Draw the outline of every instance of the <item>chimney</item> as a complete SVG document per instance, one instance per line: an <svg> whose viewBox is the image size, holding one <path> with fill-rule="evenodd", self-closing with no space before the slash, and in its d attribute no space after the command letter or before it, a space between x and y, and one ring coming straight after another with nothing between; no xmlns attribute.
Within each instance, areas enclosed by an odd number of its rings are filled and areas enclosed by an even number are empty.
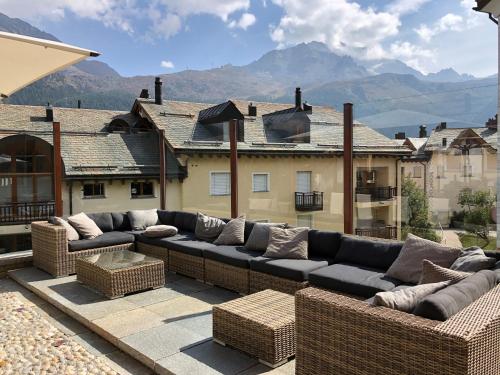
<svg viewBox="0 0 500 375"><path fill-rule="evenodd" d="M404 140L406 139L406 135L405 132L397 132L395 135L395 139L400 140Z"/></svg>
<svg viewBox="0 0 500 375"><path fill-rule="evenodd" d="M250 103L248 107L248 115L251 116L256 117L257 115L257 107L252 104L254 103Z"/></svg>
<svg viewBox="0 0 500 375"><path fill-rule="evenodd" d="M447 128L447 123L445 122L441 122L436 128L437 131L440 131Z"/></svg>
<svg viewBox="0 0 500 375"><path fill-rule="evenodd" d="M53 122L54 118L53 115L53 109L49 102L48 104L47 102L46 111L46 122Z"/></svg>
<svg viewBox="0 0 500 375"><path fill-rule="evenodd" d="M301 95L301 91L300 87L297 87L295 93L295 108L298 109L302 109L301 103L302 103Z"/></svg>
<svg viewBox="0 0 500 375"><path fill-rule="evenodd" d="M155 104L161 105L162 103L162 82L160 77L156 77L155 80Z"/></svg>
<svg viewBox="0 0 500 375"><path fill-rule="evenodd" d="M492 118L489 118L487 122L485 124L488 129L491 129L496 130L497 128L498 119L498 115L496 115Z"/></svg>
<svg viewBox="0 0 500 375"><path fill-rule="evenodd" d="M426 125L421 125L419 128L419 138L426 138L427 136L427 134Z"/></svg>
<svg viewBox="0 0 500 375"><path fill-rule="evenodd" d="M78 99L77 104L77 108L79 108L80 110L81 106L81 101L82 100Z"/></svg>
<svg viewBox="0 0 500 375"><path fill-rule="evenodd" d="M307 103L307 102L308 101L304 102L303 106L303 110L308 112L312 112L312 106Z"/></svg>
<svg viewBox="0 0 500 375"><path fill-rule="evenodd" d="M149 99L149 93L148 89L142 89L139 97L141 97L139 98Z"/></svg>
<svg viewBox="0 0 500 375"><path fill-rule="evenodd" d="M447 138L442 138L442 145L443 147L447 147Z"/></svg>

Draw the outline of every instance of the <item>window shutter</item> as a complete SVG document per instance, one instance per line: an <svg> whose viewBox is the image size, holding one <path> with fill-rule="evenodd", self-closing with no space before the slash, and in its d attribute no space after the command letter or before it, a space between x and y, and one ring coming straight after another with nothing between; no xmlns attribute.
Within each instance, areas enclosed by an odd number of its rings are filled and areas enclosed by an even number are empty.
<svg viewBox="0 0 500 375"><path fill-rule="evenodd" d="M226 172L212 172L211 175L211 195L230 195L230 173Z"/></svg>
<svg viewBox="0 0 500 375"><path fill-rule="evenodd" d="M256 192L265 192L269 191L268 182L268 175L266 174L254 174L253 177L253 191Z"/></svg>
<svg viewBox="0 0 500 375"><path fill-rule="evenodd" d="M311 172L307 171L300 171L302 172L297 172L296 181L296 192L307 193L307 192L311 192Z"/></svg>

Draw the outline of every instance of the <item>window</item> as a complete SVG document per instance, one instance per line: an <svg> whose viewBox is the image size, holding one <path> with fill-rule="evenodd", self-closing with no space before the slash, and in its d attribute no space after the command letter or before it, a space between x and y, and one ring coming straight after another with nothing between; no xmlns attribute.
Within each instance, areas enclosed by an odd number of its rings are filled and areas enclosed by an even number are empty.
<svg viewBox="0 0 500 375"><path fill-rule="evenodd" d="M131 197L134 198L149 198L154 197L154 191L153 182L132 182L131 185Z"/></svg>
<svg viewBox="0 0 500 375"><path fill-rule="evenodd" d="M252 178L252 191L255 192L268 192L270 191L269 184L269 173L253 173Z"/></svg>
<svg viewBox="0 0 500 375"><path fill-rule="evenodd" d="M297 227L307 227L312 228L313 224L313 218L311 214L308 214L304 215L297 215Z"/></svg>
<svg viewBox="0 0 500 375"><path fill-rule="evenodd" d="M83 185L83 198L104 198L105 194L104 183L87 183Z"/></svg>
<svg viewBox="0 0 500 375"><path fill-rule="evenodd" d="M223 196L230 195L231 191L230 190L230 172L210 172L210 195L217 196Z"/></svg>
<svg viewBox="0 0 500 375"><path fill-rule="evenodd" d="M306 193L311 192L311 174L313 174L309 171L298 171L296 177L296 192Z"/></svg>
<svg viewBox="0 0 500 375"><path fill-rule="evenodd" d="M465 164L463 167L463 177L472 177L473 175L472 168L472 164Z"/></svg>
<svg viewBox="0 0 500 375"><path fill-rule="evenodd" d="M413 169L413 177L416 178L422 178L422 167L420 166L415 166Z"/></svg>

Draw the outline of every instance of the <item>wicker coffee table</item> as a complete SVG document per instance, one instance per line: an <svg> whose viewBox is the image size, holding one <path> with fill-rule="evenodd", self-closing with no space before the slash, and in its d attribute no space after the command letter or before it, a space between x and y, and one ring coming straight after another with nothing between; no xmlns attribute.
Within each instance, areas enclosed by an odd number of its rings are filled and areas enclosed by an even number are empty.
<svg viewBox="0 0 500 375"><path fill-rule="evenodd" d="M139 291L152 288L158 288L164 286L165 282L164 265L162 260L150 257L143 254L126 250L120 250L111 252L92 255L93 256L80 257L76 259L76 268L77 280L101 292L107 297L111 299L121 297L128 293Z"/></svg>
<svg viewBox="0 0 500 375"><path fill-rule="evenodd" d="M239 298L213 307L213 335L214 341L220 344L234 347L258 358L261 363L274 368L281 365L295 355L295 315L294 296L271 290L265 290L260 292Z"/></svg>

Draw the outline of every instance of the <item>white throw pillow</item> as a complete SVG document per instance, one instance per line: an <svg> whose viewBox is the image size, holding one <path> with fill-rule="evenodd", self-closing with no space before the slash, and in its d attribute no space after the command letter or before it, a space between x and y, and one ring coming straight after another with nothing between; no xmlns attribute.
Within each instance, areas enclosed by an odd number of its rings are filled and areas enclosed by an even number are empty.
<svg viewBox="0 0 500 375"><path fill-rule="evenodd" d="M146 228L143 234L148 237L170 237L175 235L178 233L178 229L176 227L168 225L153 225L155 226L150 226Z"/></svg>
<svg viewBox="0 0 500 375"><path fill-rule="evenodd" d="M76 215L68 217L69 224L70 223L84 239L92 239L97 237L103 234L101 230L93 220L89 218L86 214L82 212Z"/></svg>
<svg viewBox="0 0 500 375"><path fill-rule="evenodd" d="M79 240L80 238L78 233L67 221L60 217L54 217L53 220L53 224L63 226L66 230L66 236L68 241L70 241Z"/></svg>

